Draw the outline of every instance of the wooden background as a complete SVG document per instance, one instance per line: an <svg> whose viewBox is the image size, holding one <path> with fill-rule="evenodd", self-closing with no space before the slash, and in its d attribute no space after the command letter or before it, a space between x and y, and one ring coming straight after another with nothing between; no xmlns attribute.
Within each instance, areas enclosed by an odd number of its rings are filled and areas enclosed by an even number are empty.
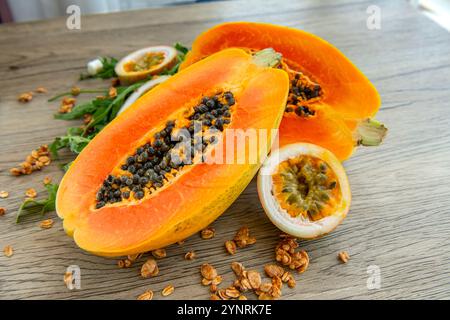
<svg viewBox="0 0 450 320"><path fill-rule="evenodd" d="M404 1L381 1L381 30L367 30L365 9L375 1L346 0L338 2L303 1L243 2L214 3L82 17L82 30L67 30L63 19L32 23L0 26L0 190L10 191L9 199L0 199L0 206L8 208L7 214L0 218L0 248L11 244L16 252L10 259L0 255L0 298L7 299L95 299L133 299L148 288L156 291L155 299L161 298L159 291L168 284L175 285L174 299L205 299L209 297L207 288L200 285L199 266L204 262L212 263L231 285L233 276L229 266L234 259L260 271L264 264L273 261L278 232L265 216L258 201L254 181L225 214L213 224L217 232L215 239L203 240L195 234L181 246L168 247L169 257L160 261L160 275L153 279L141 279L139 273L140 263L129 269L117 269L116 261L93 256L79 250L63 232L60 220L49 231L38 228L40 217L31 218L16 226L15 214L27 188L34 187L43 192L41 181L48 174L57 182L62 174L55 162L41 172L25 177L11 177L8 169L20 163L31 150L63 133L70 123L52 119L59 103L46 103L47 98L74 85L88 60L99 55L121 56L133 50L146 46L179 42L189 45L199 32L223 21L240 20L272 22L310 31L330 41L344 52L375 83L384 102L377 117L391 128L384 145L378 148L358 150L353 158L345 163L353 191L353 203L349 216L335 232L321 239L300 243L311 255L311 263L307 272L297 277L297 288L283 290L283 299L425 298L450 299L449 268L450 190L450 35L431 21L419 14ZM222 245L245 223L258 240L255 246L240 250L234 258L226 254ZM66 267L73 264L79 265L82 273L82 290L69 292L62 280ZM366 285L368 265L378 265L381 272L381 289L369 290ZM34 89L38 86L47 87L49 94L36 96L28 105L16 102L17 94ZM344 266L337 261L336 254L345 249L351 254L351 261ZM78 84L92 88L108 86L99 79ZM189 262L182 257L189 250L195 250L200 258ZM55 212L46 216L56 218Z"/></svg>

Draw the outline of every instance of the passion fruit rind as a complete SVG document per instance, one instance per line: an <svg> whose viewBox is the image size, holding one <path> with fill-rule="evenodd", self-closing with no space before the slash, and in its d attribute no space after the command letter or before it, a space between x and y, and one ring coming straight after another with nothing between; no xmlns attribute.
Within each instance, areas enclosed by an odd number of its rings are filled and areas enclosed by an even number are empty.
<svg viewBox="0 0 450 320"><path fill-rule="evenodd" d="M296 143L286 145L279 149L272 151L271 155L266 159L258 175L258 193L262 206L268 217L279 229L288 234L303 239L311 239L319 237L332 231L341 223L348 213L351 203L351 192L347 176L341 162L332 152L320 146L308 143ZM315 204L318 210L318 214L312 214L312 210L308 211L305 204L307 199L310 199L310 205ZM296 201L295 197L290 196L295 193L303 202ZM318 202L323 208L317 207ZM329 196L328 201L324 195Z"/></svg>

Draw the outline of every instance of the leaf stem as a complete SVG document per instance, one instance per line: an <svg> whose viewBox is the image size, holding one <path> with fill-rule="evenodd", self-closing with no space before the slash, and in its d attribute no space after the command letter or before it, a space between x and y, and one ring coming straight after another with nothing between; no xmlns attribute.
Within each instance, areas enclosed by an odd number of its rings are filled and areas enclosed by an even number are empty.
<svg viewBox="0 0 450 320"><path fill-rule="evenodd" d="M107 92L107 90L103 89L82 89L84 90L79 90L79 93L102 93L106 94ZM72 91L67 91L69 92L64 92L57 95L47 100L50 102L57 100L57 99L65 96L72 95Z"/></svg>

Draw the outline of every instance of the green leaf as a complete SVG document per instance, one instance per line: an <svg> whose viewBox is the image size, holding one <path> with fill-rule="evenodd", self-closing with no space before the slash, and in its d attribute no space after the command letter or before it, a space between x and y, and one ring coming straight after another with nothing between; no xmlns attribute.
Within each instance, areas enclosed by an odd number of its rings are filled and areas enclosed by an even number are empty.
<svg viewBox="0 0 450 320"><path fill-rule="evenodd" d="M83 129L78 127L71 127L67 129L67 135L55 138L54 142L50 144L49 149L51 153L53 158L58 159L58 151L64 148L67 148L74 153L79 154L82 150L91 140L91 138L82 136L83 132Z"/></svg>
<svg viewBox="0 0 450 320"><path fill-rule="evenodd" d="M47 190L47 198L39 200L31 199L26 199L19 208L16 218L16 223L19 223L22 217L35 214L39 214L43 215L47 212L54 211L55 207L56 196L58 188L58 184L48 184L44 186Z"/></svg>
<svg viewBox="0 0 450 320"><path fill-rule="evenodd" d="M181 53L185 55L188 53L189 49L183 45L177 42L176 44L175 42L174 48Z"/></svg>
<svg viewBox="0 0 450 320"><path fill-rule="evenodd" d="M106 124L113 120L116 116L118 111L119 111L120 107L124 102L127 96L141 86L143 83L142 81L133 84L127 87L120 87L117 89L118 95L111 101L107 107L101 110L99 108L93 115L92 120L86 127L84 133L85 133L91 128L101 123Z"/></svg>

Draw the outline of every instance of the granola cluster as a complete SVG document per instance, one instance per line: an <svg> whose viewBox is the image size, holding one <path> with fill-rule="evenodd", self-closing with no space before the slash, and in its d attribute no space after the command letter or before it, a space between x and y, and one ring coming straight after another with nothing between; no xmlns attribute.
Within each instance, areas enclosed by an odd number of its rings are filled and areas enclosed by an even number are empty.
<svg viewBox="0 0 450 320"><path fill-rule="evenodd" d="M57 111L62 114L71 112L76 103L76 99L72 97L67 97L62 100L59 110Z"/></svg>
<svg viewBox="0 0 450 320"><path fill-rule="evenodd" d="M248 227L244 226L239 229L232 240L229 240L225 242L225 246L226 250L229 254L233 255L237 252L237 248L245 248L245 247L253 244L256 243L256 238L250 236L250 232Z"/></svg>
<svg viewBox="0 0 450 320"><path fill-rule="evenodd" d="M292 270L295 270L299 273L303 273L307 268L309 264L309 257L305 250L295 250L299 247L297 239L285 234L283 234L280 241L276 247L275 252L276 261L283 265L288 267Z"/></svg>
<svg viewBox="0 0 450 320"><path fill-rule="evenodd" d="M27 175L37 170L41 170L44 167L49 165L51 163L49 149L47 145L42 145L37 149L33 150L30 155L27 156L24 162L21 163L19 167L17 167L10 169L10 173L15 176L23 175Z"/></svg>
<svg viewBox="0 0 450 320"><path fill-rule="evenodd" d="M144 278L154 277L159 274L159 269L156 261L154 258L150 258L142 265L141 270L141 276Z"/></svg>
<svg viewBox="0 0 450 320"><path fill-rule="evenodd" d="M289 271L285 271L283 267L275 264L270 264L265 266L265 273L270 279L270 281L263 281L260 273L255 270L246 270L242 263L232 261L231 268L235 274L236 278L232 285L226 288L219 289L211 285L211 300L230 300L234 299L245 300L247 299L244 294L248 292L252 292L257 296L259 300L272 300L281 297L283 283L287 283L288 287L294 288L296 284L295 279Z"/></svg>

